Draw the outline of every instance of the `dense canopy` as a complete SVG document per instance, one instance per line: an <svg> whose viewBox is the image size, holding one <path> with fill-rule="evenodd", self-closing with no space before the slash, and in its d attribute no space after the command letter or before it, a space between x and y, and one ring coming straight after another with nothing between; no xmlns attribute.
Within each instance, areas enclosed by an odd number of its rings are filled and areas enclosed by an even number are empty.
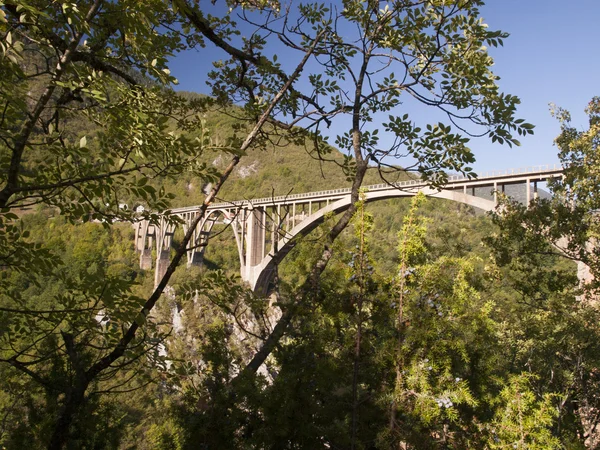
<svg viewBox="0 0 600 450"><path fill-rule="evenodd" d="M474 177L470 141L476 137L513 146L534 127L517 116L518 98L500 91L487 48L501 46L507 33L490 30L479 15L480 0L356 1L299 4L270 1L229 1L224 4L182 0L84 0L72 2L0 0L0 441L2 448L528 448L593 448L598 442L599 325L595 282L580 285L575 262L596 274L597 98L589 104L590 130L572 129L566 111L556 110L564 128L557 141L566 176L552 186L554 197L524 206L507 198L491 219L463 206L416 197L412 202L390 201L365 206L362 185L417 176L440 188L452 172ZM183 260L197 226L213 201L335 187L351 187L352 206L297 242L280 267L268 298L257 297L237 278L236 255L225 222L215 226L202 267L186 268ZM164 275L154 283L153 274L139 268L131 224L146 218L156 225L170 207L200 204L190 229L176 234ZM205 60L212 96L176 93L168 61L189 48ZM431 110L431 123L421 123L412 115L415 107Z"/></svg>

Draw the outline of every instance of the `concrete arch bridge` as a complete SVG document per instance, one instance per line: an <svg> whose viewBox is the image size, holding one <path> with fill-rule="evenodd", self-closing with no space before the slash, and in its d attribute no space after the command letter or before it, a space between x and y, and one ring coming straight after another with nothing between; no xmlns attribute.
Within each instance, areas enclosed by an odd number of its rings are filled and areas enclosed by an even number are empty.
<svg viewBox="0 0 600 450"><path fill-rule="evenodd" d="M218 223L228 224L232 229L237 246L242 278L257 293L266 293L276 267L293 247L295 237L308 234L322 222L327 214L342 212L350 206L350 188L320 191L276 197L236 201L210 205L205 216L195 230L187 252L187 265L201 265L204 252L213 226ZM392 185L384 184L366 186L366 202L399 197L410 197L422 192L429 197L445 199L463 203L489 212L495 208L499 191L513 197L517 191L527 204L538 195L538 183L563 175L561 166L540 166L529 168L490 172L476 179L469 179L463 176L451 176L442 190L433 189L420 179L409 180ZM143 220L135 224L135 246L140 255L140 265L143 270L155 267L155 283L163 276L169 263L170 252L175 226L163 217L158 224ZM169 214L178 216L182 220L184 232L187 232L197 213L199 206L172 209ZM154 246L157 253L152 254Z"/></svg>

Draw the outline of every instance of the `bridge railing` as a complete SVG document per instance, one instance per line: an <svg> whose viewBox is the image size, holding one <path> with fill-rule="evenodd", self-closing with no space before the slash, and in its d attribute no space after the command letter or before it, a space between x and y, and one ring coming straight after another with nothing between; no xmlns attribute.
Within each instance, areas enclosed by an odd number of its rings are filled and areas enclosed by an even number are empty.
<svg viewBox="0 0 600 450"><path fill-rule="evenodd" d="M548 165L531 166L530 167L509 169L493 171L487 171L481 174L477 179L493 178L505 176L522 175L532 173L538 173L560 171L564 169L560 164ZM457 180L466 178L463 176L459 175L455 175L449 178L449 180L455 179Z"/></svg>
<svg viewBox="0 0 600 450"><path fill-rule="evenodd" d="M234 206L240 206L250 203L263 204L268 203L273 204L277 203L290 202L310 198L315 198L331 196L341 196L349 194L352 188L340 188L336 189L295 194L283 196L269 197L247 200L242 200L220 203L211 205L210 209L228 208ZM562 170L562 166L558 164L552 165L544 165L485 172L476 178L470 178L464 175L452 175L448 177L448 182L453 183L463 181L481 181L487 179L550 172L554 172ZM393 188L399 188L422 185L426 183L419 178L390 184L383 183L365 186L365 189L371 191Z"/></svg>

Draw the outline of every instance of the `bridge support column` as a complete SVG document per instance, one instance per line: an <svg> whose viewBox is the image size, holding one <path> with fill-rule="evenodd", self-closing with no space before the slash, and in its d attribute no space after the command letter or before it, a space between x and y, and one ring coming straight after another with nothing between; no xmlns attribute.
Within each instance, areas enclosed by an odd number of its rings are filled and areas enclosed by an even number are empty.
<svg viewBox="0 0 600 450"><path fill-rule="evenodd" d="M155 278L155 282L154 284L156 287L165 274L170 262L170 250L175 227L173 224L168 223L165 219L161 219L160 224L153 226L155 227L156 243L156 255Z"/></svg>
<svg viewBox="0 0 600 450"><path fill-rule="evenodd" d="M257 265L264 259L265 235L265 219L266 211L261 208L256 208L252 210L247 218L246 234L246 259L245 263L246 267L252 267Z"/></svg>
<svg viewBox="0 0 600 450"><path fill-rule="evenodd" d="M201 245L207 243L210 230L214 221L212 221L210 227L206 232L204 229L207 221L205 220L199 223L194 231L188 244L187 257L187 267L196 266L201 266L203 262L204 247ZM184 217L185 221L183 227L184 233L188 233L189 229L195 220L196 216L195 212Z"/></svg>
<svg viewBox="0 0 600 450"><path fill-rule="evenodd" d="M165 274L170 262L170 251L164 251L159 255L158 255L156 260L155 275L154 285L156 287Z"/></svg>
<svg viewBox="0 0 600 450"><path fill-rule="evenodd" d="M498 185L497 187L497 182L494 182L493 194L493 198L494 202L497 206L498 203L497 194Z"/></svg>
<svg viewBox="0 0 600 450"><path fill-rule="evenodd" d="M197 251L190 256L192 257L188 257L187 266L188 268L192 266L199 267L201 267L203 263L203 252Z"/></svg>
<svg viewBox="0 0 600 450"><path fill-rule="evenodd" d="M254 290L263 271L261 265L264 261L266 254L266 238L269 231L267 228L267 213L266 208L256 208L249 211L247 209L244 219L244 247L244 257L242 267L242 279L250 284Z"/></svg>
<svg viewBox="0 0 600 450"><path fill-rule="evenodd" d="M140 268L143 270L150 270L152 267L152 251L151 247L146 249L142 249L140 256Z"/></svg>
<svg viewBox="0 0 600 450"><path fill-rule="evenodd" d="M142 221L134 224L135 232L135 248L140 254L140 268L143 270L148 270L152 268L152 249L153 245L154 229L147 220Z"/></svg>

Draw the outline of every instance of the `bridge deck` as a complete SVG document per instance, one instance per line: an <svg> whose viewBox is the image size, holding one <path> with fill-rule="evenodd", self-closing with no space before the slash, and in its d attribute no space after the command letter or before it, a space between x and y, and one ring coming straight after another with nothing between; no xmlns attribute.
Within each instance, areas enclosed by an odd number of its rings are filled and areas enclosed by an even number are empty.
<svg viewBox="0 0 600 450"><path fill-rule="evenodd" d="M449 190L455 190L463 188L477 188L489 186L517 184L527 181L545 180L562 174L563 168L559 165L545 165L531 167L487 172L477 178L471 178L461 175L453 175L448 177L448 182L443 188ZM350 188L335 189L271 197L216 203L209 206L209 210L221 209L249 205L257 206L272 205L281 205L300 201L325 200L334 200L350 193ZM369 192L388 190L411 190L426 187L428 183L420 179L416 179L390 184L383 183L364 187ZM172 209L172 214L179 214L199 210L199 205Z"/></svg>

